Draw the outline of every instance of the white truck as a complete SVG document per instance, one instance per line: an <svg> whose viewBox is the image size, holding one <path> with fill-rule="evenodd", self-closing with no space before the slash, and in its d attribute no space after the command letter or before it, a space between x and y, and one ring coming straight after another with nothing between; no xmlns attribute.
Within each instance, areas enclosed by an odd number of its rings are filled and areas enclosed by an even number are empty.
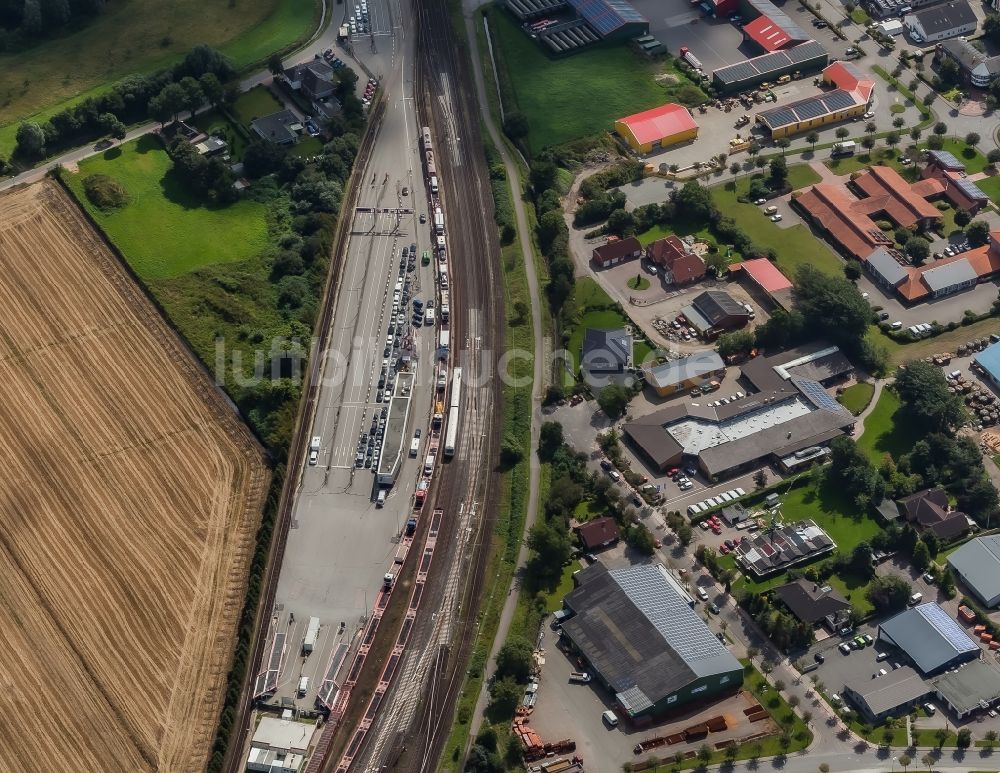
<svg viewBox="0 0 1000 773"><path fill-rule="evenodd" d="M433 326L435 322L435 315L434 310L431 306L425 309L424 316L424 326Z"/></svg>
<svg viewBox="0 0 1000 773"><path fill-rule="evenodd" d="M433 194L437 194L439 189L438 183L438 179L436 175L430 175L430 189Z"/></svg>
<svg viewBox="0 0 1000 773"><path fill-rule="evenodd" d="M435 455L432 451L432 453L428 454L425 460L424 469L424 474L430 475L433 471L435 460Z"/></svg>
<svg viewBox="0 0 1000 773"><path fill-rule="evenodd" d="M440 208L435 208L434 215L434 220L435 232L438 234L444 234L444 221L443 214Z"/></svg>
<svg viewBox="0 0 1000 773"><path fill-rule="evenodd" d="M440 294L440 313L442 322L449 322L450 312L449 292L443 289Z"/></svg>
<svg viewBox="0 0 1000 773"><path fill-rule="evenodd" d="M411 441L409 452L409 456L412 458L416 458L418 456L420 444L420 438L414 437Z"/></svg>
<svg viewBox="0 0 1000 773"><path fill-rule="evenodd" d="M308 462L310 466L316 466L318 463L318 454L320 450L321 440L321 436L313 436L310 444Z"/></svg>
<svg viewBox="0 0 1000 773"><path fill-rule="evenodd" d="M308 691L309 683L309 676L302 676L299 680L297 691L297 695L301 698L305 696Z"/></svg>
<svg viewBox="0 0 1000 773"><path fill-rule="evenodd" d="M302 643L302 654L307 655L313 652L316 644L320 627L320 621L318 617L309 617L305 636Z"/></svg>
<svg viewBox="0 0 1000 773"><path fill-rule="evenodd" d="M854 155L857 146L855 141L851 140L847 140L835 144L832 149L831 154L833 157Z"/></svg>

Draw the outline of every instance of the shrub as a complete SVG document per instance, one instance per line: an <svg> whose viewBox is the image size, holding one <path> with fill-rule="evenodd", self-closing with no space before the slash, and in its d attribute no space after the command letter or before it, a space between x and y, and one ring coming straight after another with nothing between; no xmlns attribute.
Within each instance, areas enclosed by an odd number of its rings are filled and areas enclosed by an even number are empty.
<svg viewBox="0 0 1000 773"><path fill-rule="evenodd" d="M121 183L114 178L103 174L91 174L82 180L85 193L89 201L97 207L106 211L120 208L125 206L129 199L128 192Z"/></svg>

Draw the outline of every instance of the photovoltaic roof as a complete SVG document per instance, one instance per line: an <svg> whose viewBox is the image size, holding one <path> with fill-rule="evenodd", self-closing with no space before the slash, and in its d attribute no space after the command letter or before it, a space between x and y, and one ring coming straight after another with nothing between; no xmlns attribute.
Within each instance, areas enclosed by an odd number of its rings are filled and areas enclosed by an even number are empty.
<svg viewBox="0 0 1000 773"><path fill-rule="evenodd" d="M714 76L724 83L734 83L760 76L770 77L774 73L788 67L821 57L826 56L827 52L817 41L809 40L791 48L784 50L762 55L715 70Z"/></svg>
<svg viewBox="0 0 1000 773"><path fill-rule="evenodd" d="M954 168L964 169L964 163L958 160L951 152L931 150L928 153L929 157L947 167Z"/></svg>
<svg viewBox="0 0 1000 773"><path fill-rule="evenodd" d="M907 610L882 623L880 627L881 634L887 637L907 654L924 674L935 671L949 664L958 656L980 651L979 647L951 617L936 603L930 602Z"/></svg>
<svg viewBox="0 0 1000 773"><path fill-rule="evenodd" d="M821 116L832 114L858 104L858 100L853 93L840 89L804 99L764 111L760 115L760 119L772 129L804 121L812 120Z"/></svg>
<svg viewBox="0 0 1000 773"><path fill-rule="evenodd" d="M625 0L569 0L570 5L602 36L608 36L626 24L631 23L648 24L647 20L629 3Z"/></svg>
<svg viewBox="0 0 1000 773"><path fill-rule="evenodd" d="M800 378L793 378L792 381L799 390L818 408L833 411L838 413L845 410L842 405L833 398L819 382L813 380Z"/></svg>
<svg viewBox="0 0 1000 773"><path fill-rule="evenodd" d="M973 182L967 179L960 179L955 181L955 185L969 198L975 200L987 200L988 196Z"/></svg>

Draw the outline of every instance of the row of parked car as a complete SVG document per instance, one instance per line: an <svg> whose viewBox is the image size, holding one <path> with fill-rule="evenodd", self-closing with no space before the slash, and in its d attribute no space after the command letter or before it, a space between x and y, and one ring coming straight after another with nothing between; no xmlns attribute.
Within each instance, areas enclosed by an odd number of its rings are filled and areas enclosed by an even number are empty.
<svg viewBox="0 0 1000 773"><path fill-rule="evenodd" d="M743 497L747 494L744 489L739 487L716 496L710 497L698 503L694 504L688 506L688 515L695 515Z"/></svg>

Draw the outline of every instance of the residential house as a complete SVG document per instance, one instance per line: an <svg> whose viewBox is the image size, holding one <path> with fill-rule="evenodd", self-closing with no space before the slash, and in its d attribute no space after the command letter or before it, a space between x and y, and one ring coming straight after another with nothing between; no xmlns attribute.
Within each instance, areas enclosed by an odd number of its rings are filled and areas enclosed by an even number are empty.
<svg viewBox="0 0 1000 773"><path fill-rule="evenodd" d="M942 540L954 539L966 533L969 529L968 518L965 513L951 510L946 492L940 487L921 491L901 499L899 503L904 518L920 529L929 531Z"/></svg>
<svg viewBox="0 0 1000 773"><path fill-rule="evenodd" d="M301 123L297 116L289 110L285 109L270 115L254 119L251 123L251 127L256 134L266 141L281 145L294 144L303 128Z"/></svg>
<svg viewBox="0 0 1000 773"><path fill-rule="evenodd" d="M688 249L681 239L674 235L656 240L646 247L646 258L657 266L663 269L665 281L669 284L684 285L698 280L704 277L706 272L706 265L702 258Z"/></svg>
<svg viewBox="0 0 1000 773"><path fill-rule="evenodd" d="M594 249L592 255L593 262L600 268L607 268L641 256L643 251L638 239L634 237L610 241Z"/></svg>
<svg viewBox="0 0 1000 773"><path fill-rule="evenodd" d="M953 0L953 1L923 9L906 15L903 20L915 42L924 42L931 43L974 33L977 27L978 20L969 3L964 0Z"/></svg>
<svg viewBox="0 0 1000 773"><path fill-rule="evenodd" d="M625 374L632 365L633 341L631 335L623 328L616 329L586 329L581 354L581 371L589 383L595 380L604 381L611 377Z"/></svg>
<svg viewBox="0 0 1000 773"><path fill-rule="evenodd" d="M589 552L616 544L620 538L620 530L613 517L600 517L575 527L575 531L584 550Z"/></svg>
<svg viewBox="0 0 1000 773"><path fill-rule="evenodd" d="M320 58L315 59L295 65L285 70L284 75L289 86L296 91L300 91L308 100L320 100L330 96L334 93L333 70L327 63Z"/></svg>
<svg viewBox="0 0 1000 773"><path fill-rule="evenodd" d="M799 621L812 625L824 625L830 632L835 632L845 625L850 617L850 603L829 585L821 585L803 579L799 579L773 589L775 594Z"/></svg>

